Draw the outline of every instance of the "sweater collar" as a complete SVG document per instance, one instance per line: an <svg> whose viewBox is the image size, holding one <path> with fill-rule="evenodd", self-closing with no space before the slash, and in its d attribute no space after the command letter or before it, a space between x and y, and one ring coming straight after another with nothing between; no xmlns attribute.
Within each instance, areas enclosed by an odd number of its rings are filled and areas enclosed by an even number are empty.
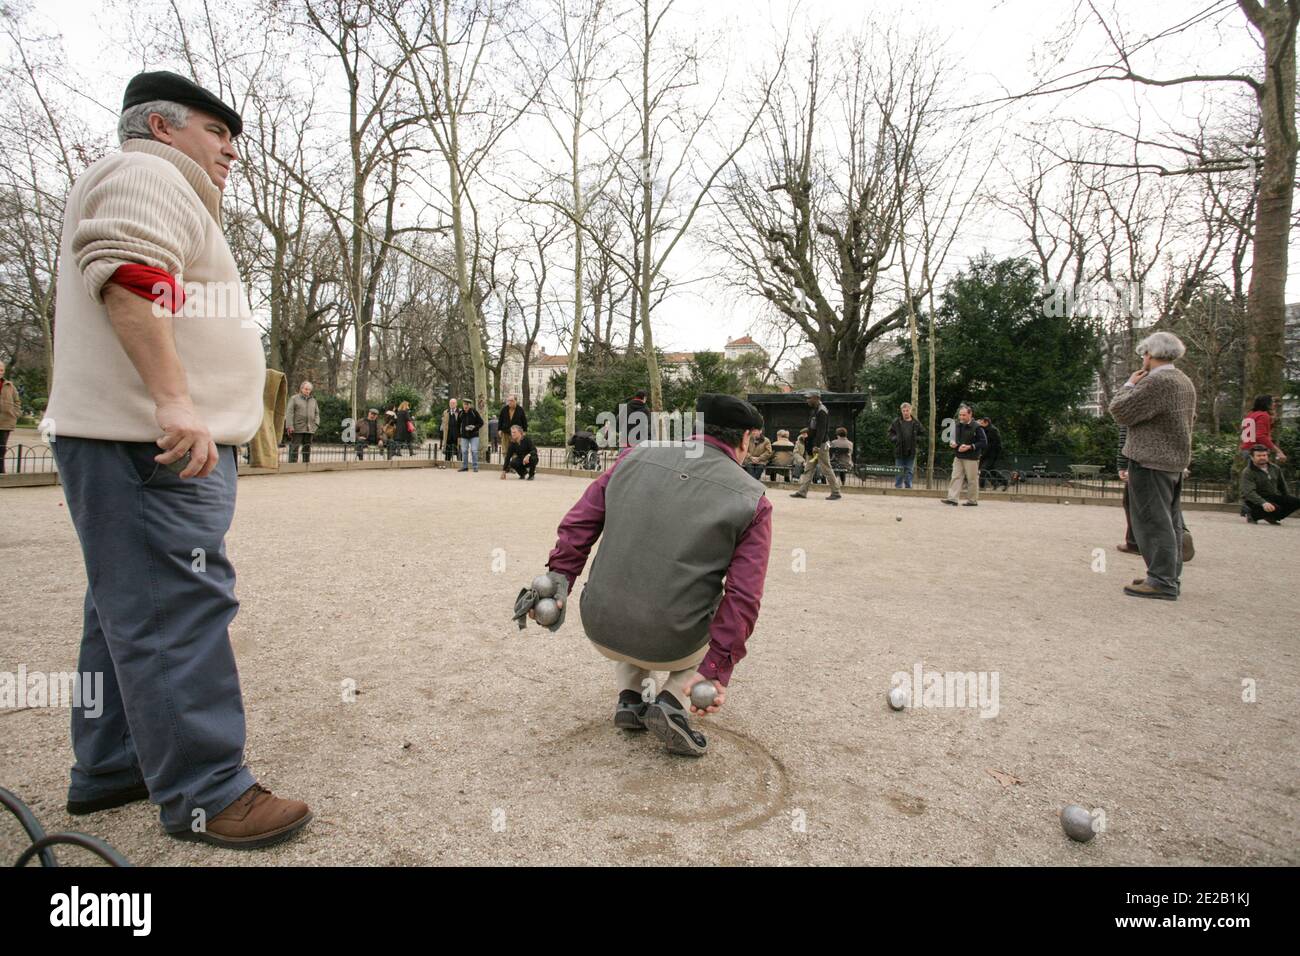
<svg viewBox="0 0 1300 956"><path fill-rule="evenodd" d="M222 226L221 199L221 190L216 187L201 166L178 149L155 140L131 139L124 143L121 148L123 152L143 152L163 158L172 163L181 173L193 189L218 226Z"/></svg>

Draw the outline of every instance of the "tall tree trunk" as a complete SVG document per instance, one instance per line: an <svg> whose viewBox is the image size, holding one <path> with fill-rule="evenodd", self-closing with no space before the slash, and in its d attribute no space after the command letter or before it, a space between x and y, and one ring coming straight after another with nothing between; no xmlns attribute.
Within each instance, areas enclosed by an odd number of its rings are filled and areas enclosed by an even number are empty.
<svg viewBox="0 0 1300 956"><path fill-rule="evenodd" d="M655 350L651 322L652 248L653 212L650 94L650 55L651 30L649 0L643 1L642 111L642 151L641 155L643 232L639 282L642 325L642 339L646 361L651 410L663 411L662 383Z"/></svg>

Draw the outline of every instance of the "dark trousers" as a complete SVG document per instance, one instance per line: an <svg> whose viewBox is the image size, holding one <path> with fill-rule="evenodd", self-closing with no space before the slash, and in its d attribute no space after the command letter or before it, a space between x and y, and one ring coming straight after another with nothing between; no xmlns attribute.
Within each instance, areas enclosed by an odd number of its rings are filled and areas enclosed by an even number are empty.
<svg viewBox="0 0 1300 956"><path fill-rule="evenodd" d="M256 781L244 764L245 722L240 686L228 628L238 609L234 570L225 553L224 538L234 513L237 476L236 450L231 446L219 446L220 464L206 479L183 479L152 460L159 450L152 442L115 442L60 436L53 446L70 515L80 541L88 579L78 673L102 674L103 693L94 710L74 705L70 727L75 758L68 795L70 800L88 800L144 782L167 831L182 831L221 812Z"/></svg>
<svg viewBox="0 0 1300 956"><path fill-rule="evenodd" d="M1122 498L1122 505L1126 521L1125 538L1125 547L1135 551L1139 550L1137 542L1132 529L1132 520L1130 510L1130 504L1129 485L1127 481L1124 484Z"/></svg>
<svg viewBox="0 0 1300 956"><path fill-rule="evenodd" d="M991 487L995 489L1000 485L1004 489L1009 488L1009 483L1005 476L995 470L1000 456L998 453L981 460L980 487Z"/></svg>
<svg viewBox="0 0 1300 956"><path fill-rule="evenodd" d="M527 464L523 462L522 458L518 456L509 460L509 468L522 478L526 476L531 479L534 475L536 470L537 464L536 458L531 455Z"/></svg>
<svg viewBox="0 0 1300 956"><path fill-rule="evenodd" d="M363 460L365 456L366 448L375 442L367 439L358 439L355 444L356 454L357 460Z"/></svg>
<svg viewBox="0 0 1300 956"><path fill-rule="evenodd" d="M745 464L743 467L747 472L757 479L762 480L764 471L764 466L761 464Z"/></svg>
<svg viewBox="0 0 1300 956"><path fill-rule="evenodd" d="M1184 526L1182 521L1181 502L1182 473L1161 471L1147 468L1135 462L1130 462L1128 472L1129 510L1133 534L1147 567L1147 583L1156 588L1177 595L1180 588Z"/></svg>
<svg viewBox="0 0 1300 956"><path fill-rule="evenodd" d="M1273 512L1265 511L1262 505L1246 504L1252 518L1257 521L1262 520L1277 524L1300 508L1300 498L1289 495L1274 495L1272 496L1264 496L1264 500L1276 506Z"/></svg>
<svg viewBox="0 0 1300 956"><path fill-rule="evenodd" d="M387 457L390 461L394 456L400 456L403 447L406 449L408 458L413 456L413 448L412 443L409 438L405 440L395 438L386 442Z"/></svg>
<svg viewBox="0 0 1300 956"><path fill-rule="evenodd" d="M311 453L312 433L295 431L290 437L290 442L288 458L288 463L296 463L298 458L298 451L301 447L303 463L309 463Z"/></svg>
<svg viewBox="0 0 1300 956"><path fill-rule="evenodd" d="M5 473L6 465L6 453L10 430L0 430L0 474Z"/></svg>
<svg viewBox="0 0 1300 956"><path fill-rule="evenodd" d="M446 443L443 448L443 455L444 461L451 461L459 456L459 444L458 440L453 438Z"/></svg>

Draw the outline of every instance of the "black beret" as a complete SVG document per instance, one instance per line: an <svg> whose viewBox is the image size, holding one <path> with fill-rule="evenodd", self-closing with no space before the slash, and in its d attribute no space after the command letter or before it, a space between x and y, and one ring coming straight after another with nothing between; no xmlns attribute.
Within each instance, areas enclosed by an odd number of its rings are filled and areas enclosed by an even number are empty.
<svg viewBox="0 0 1300 956"><path fill-rule="evenodd" d="M752 404L729 395L705 393L698 396L696 412L702 417L704 424L722 428L749 430L763 428L763 418Z"/></svg>
<svg viewBox="0 0 1300 956"><path fill-rule="evenodd" d="M241 117L235 110L205 89L181 75L168 71L140 72L129 81L124 95L122 110L158 100L164 100L179 103L215 116L225 122L233 137L241 134L243 126Z"/></svg>

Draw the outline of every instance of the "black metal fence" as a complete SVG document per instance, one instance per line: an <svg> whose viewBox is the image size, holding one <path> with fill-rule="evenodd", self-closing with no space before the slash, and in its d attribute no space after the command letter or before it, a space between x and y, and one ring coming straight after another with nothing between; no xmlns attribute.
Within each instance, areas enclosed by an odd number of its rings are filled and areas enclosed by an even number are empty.
<svg viewBox="0 0 1300 956"><path fill-rule="evenodd" d="M1124 486L1117 476L1079 472L1063 473L997 470L981 473L981 493L1056 497L1121 498ZM310 464L343 464L357 461L444 460L443 450L437 442L391 448L350 443L325 443L312 446ZM539 467L598 475L610 466L621 449L600 449L582 455L569 448L539 447ZM4 473L11 474L51 473L57 470L52 450L45 444L11 444L4 452ZM836 472L846 487L883 490L896 487L901 470L892 465L858 464L847 470ZM1190 478L1183 483L1183 500L1194 503L1222 503L1228 483ZM802 477L799 465L789 469L766 469L761 479L772 485L794 484ZM500 467L500 450L484 449L480 454L480 466ZM936 468L931 490L943 490L948 486L947 469ZM913 477L913 489L927 489L923 471ZM279 462L288 464L291 450L288 445L279 447ZM241 449L240 462L248 463L248 447ZM454 450L451 462L459 464L459 450Z"/></svg>

